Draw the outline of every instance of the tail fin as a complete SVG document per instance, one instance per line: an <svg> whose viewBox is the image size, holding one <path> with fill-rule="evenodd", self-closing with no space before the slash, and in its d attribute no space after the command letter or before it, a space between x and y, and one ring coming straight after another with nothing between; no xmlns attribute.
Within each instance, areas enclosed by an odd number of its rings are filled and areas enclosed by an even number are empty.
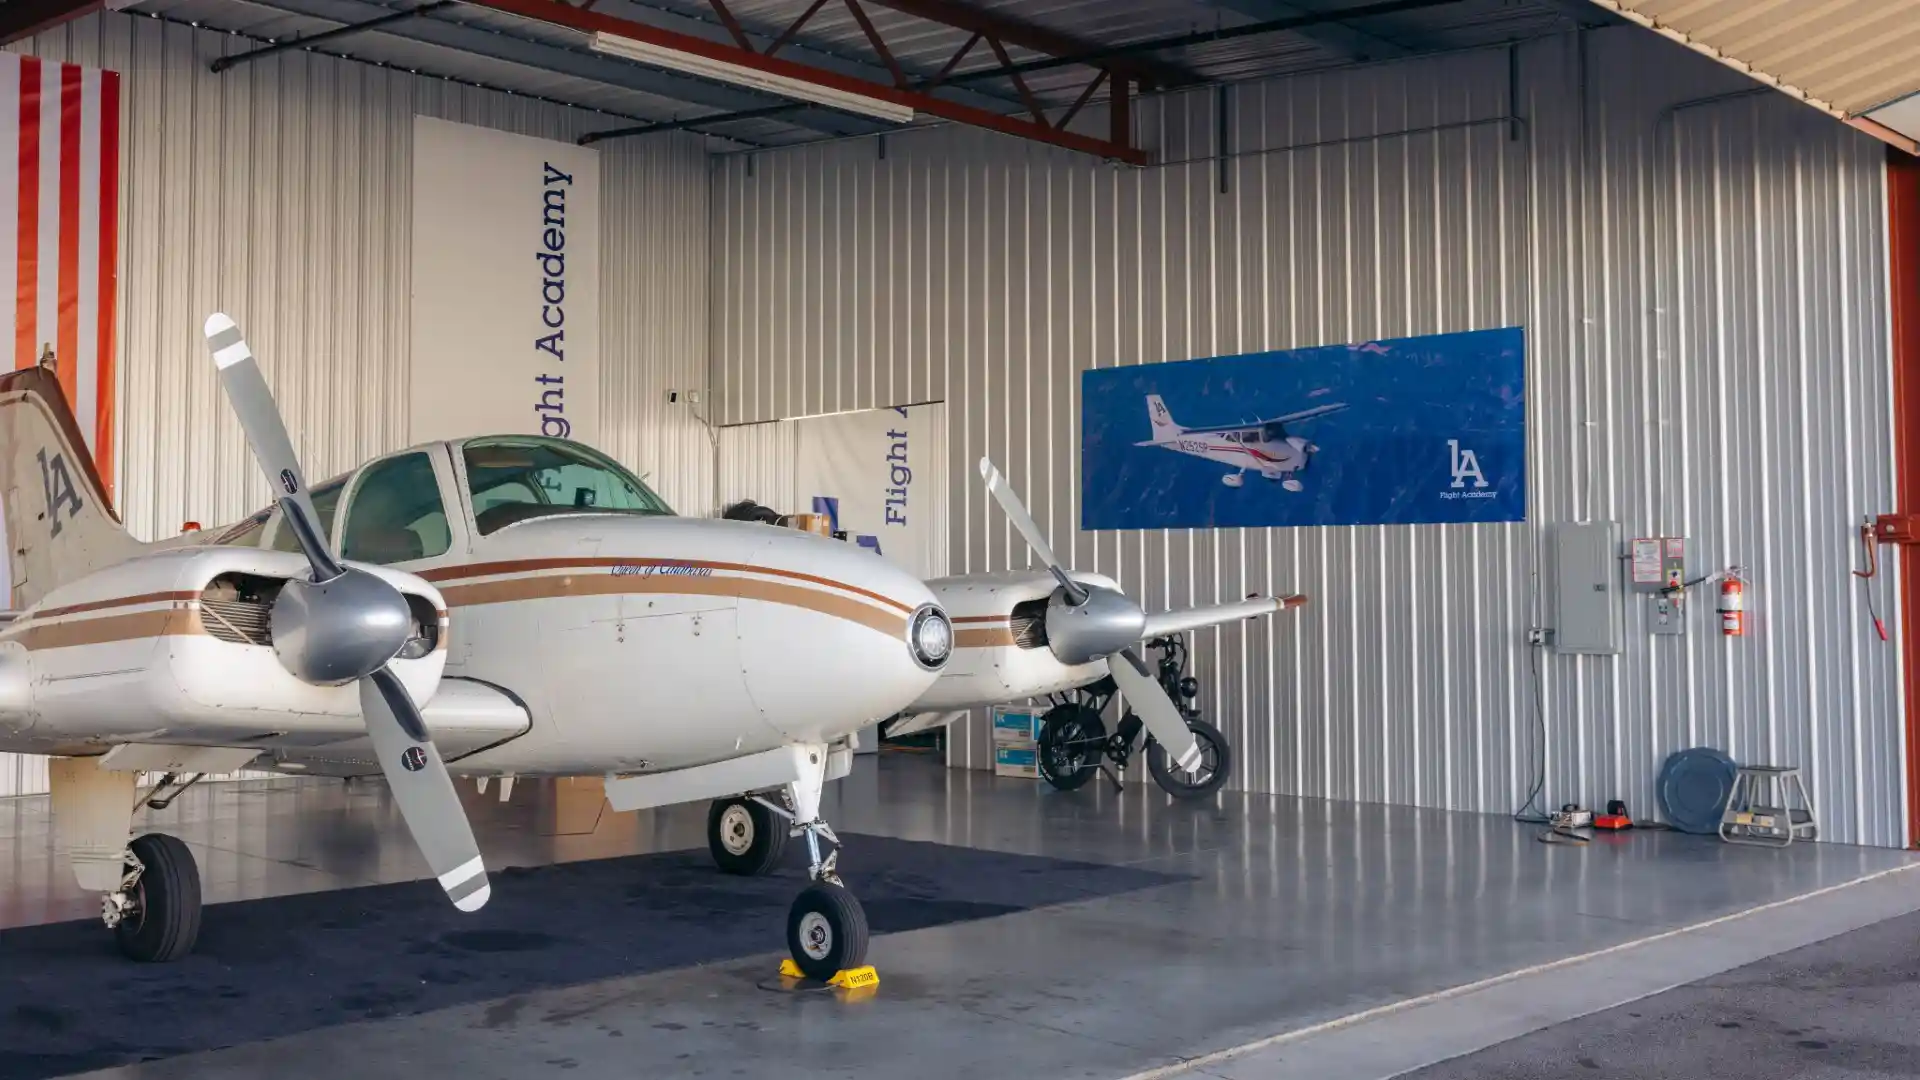
<svg viewBox="0 0 1920 1080"><path fill-rule="evenodd" d="M1157 442L1170 440L1179 436L1185 429L1174 422L1162 398L1158 395L1147 395L1146 399L1152 428L1152 440Z"/></svg>
<svg viewBox="0 0 1920 1080"><path fill-rule="evenodd" d="M128 534L111 505L95 463L53 370L37 366L0 375L0 545L5 547L0 562L0 599L10 611L33 605L53 589L100 568L138 554L144 546Z"/></svg>

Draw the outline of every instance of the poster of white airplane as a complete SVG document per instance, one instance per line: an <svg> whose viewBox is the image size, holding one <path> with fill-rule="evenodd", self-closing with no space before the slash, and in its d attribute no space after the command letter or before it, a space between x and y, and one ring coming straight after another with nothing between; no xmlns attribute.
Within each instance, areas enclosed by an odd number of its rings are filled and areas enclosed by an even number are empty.
<svg viewBox="0 0 1920 1080"><path fill-rule="evenodd" d="M1324 405L1272 418L1212 427L1184 427L1175 422L1160 395L1146 395L1146 399L1153 437L1134 445L1161 448L1238 468L1221 479L1230 488L1242 487L1248 469L1256 470L1266 480L1278 480L1286 492L1301 492L1305 486L1294 474L1305 469L1318 447L1302 436L1288 434L1286 427L1346 409L1344 402Z"/></svg>

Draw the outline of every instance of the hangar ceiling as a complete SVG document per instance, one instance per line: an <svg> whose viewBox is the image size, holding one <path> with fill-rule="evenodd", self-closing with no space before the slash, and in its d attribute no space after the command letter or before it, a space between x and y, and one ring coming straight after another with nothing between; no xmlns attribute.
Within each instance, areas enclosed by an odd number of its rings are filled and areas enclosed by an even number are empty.
<svg viewBox="0 0 1920 1080"><path fill-rule="evenodd" d="M105 8L227 32L236 39L217 68L227 72L293 48L469 83L600 112L607 122L583 142L684 130L708 135L719 149L772 147L944 121L967 123L1121 160L1142 160L1120 125L1093 116L1092 103L1108 103L1117 114L1140 92L1488 46L1619 20L1589 0L8 0L0 5L0 40L12 40L65 17ZM826 101L794 99L786 79L825 89Z"/></svg>
<svg viewBox="0 0 1920 1080"><path fill-rule="evenodd" d="M1593 0L1598 3L1912 153L1920 153L1920 0Z"/></svg>

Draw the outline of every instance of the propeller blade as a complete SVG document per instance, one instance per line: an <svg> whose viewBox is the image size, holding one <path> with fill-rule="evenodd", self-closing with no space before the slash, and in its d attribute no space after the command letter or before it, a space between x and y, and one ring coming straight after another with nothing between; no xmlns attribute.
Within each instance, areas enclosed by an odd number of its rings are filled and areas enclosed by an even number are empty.
<svg viewBox="0 0 1920 1080"><path fill-rule="evenodd" d="M1297 594L1278 597L1250 597L1243 601L1164 612L1147 616L1142 638L1148 639L1258 616L1305 605L1307 597Z"/></svg>
<svg viewBox="0 0 1920 1080"><path fill-rule="evenodd" d="M1147 729L1166 751L1178 768L1190 773L1200 760L1201 748L1177 708L1135 651L1130 647L1109 656L1109 669L1118 687L1126 696Z"/></svg>
<svg viewBox="0 0 1920 1080"><path fill-rule="evenodd" d="M981 474L986 481L989 492L996 500L1032 550L1048 568L1066 591L1073 604L1077 606L1085 603L1088 595L1087 590L1069 577L1046 540L1020 500L989 458L982 457L980 464Z"/></svg>
<svg viewBox="0 0 1920 1080"><path fill-rule="evenodd" d="M398 677L385 666L359 682L364 720L398 807L429 866L456 907L465 912L478 911L489 899L490 887L474 836L445 765L428 736L418 709Z"/></svg>
<svg viewBox="0 0 1920 1080"><path fill-rule="evenodd" d="M343 571L328 549L295 451L271 392L248 345L234 321L222 312L207 318L203 331L218 369L224 391L236 413L253 452L315 572L315 581L332 579Z"/></svg>

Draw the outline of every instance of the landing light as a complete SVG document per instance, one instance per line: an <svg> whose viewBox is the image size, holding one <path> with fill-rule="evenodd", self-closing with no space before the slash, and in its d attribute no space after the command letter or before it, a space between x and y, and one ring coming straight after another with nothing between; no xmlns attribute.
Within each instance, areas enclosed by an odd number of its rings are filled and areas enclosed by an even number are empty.
<svg viewBox="0 0 1920 1080"><path fill-rule="evenodd" d="M932 669L942 666L951 652L953 637L951 622L941 608L928 604L917 609L909 621L909 638L910 650L916 660L923 668Z"/></svg>

